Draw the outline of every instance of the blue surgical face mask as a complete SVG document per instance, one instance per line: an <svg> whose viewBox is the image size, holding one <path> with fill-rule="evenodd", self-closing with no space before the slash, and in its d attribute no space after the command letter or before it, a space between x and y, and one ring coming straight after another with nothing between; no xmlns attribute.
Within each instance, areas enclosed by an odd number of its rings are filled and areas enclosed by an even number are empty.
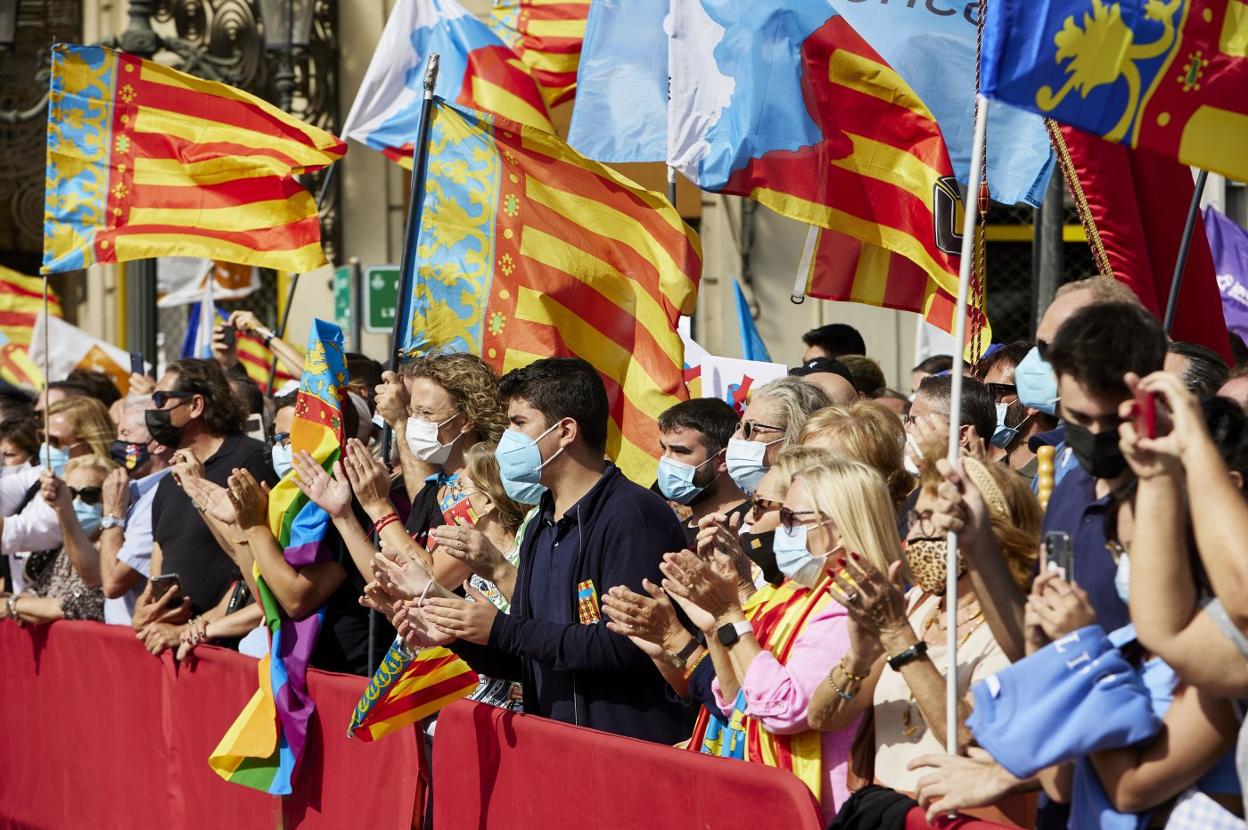
<svg viewBox="0 0 1248 830"><path fill-rule="evenodd" d="M272 446L271 455L272 465L276 474L279 478L284 478L291 469L293 465L293 445L286 443L278 443Z"/></svg>
<svg viewBox="0 0 1248 830"><path fill-rule="evenodd" d="M53 471L58 477L62 475L64 468L69 460L68 450L64 448L54 448L45 442L40 448L39 455L39 466L44 467L50 465Z"/></svg>
<svg viewBox="0 0 1248 830"><path fill-rule="evenodd" d="M728 445L725 458L730 476L740 489L748 495L752 495L769 468L764 461L768 446L785 439L781 438L766 443L735 438L731 438Z"/></svg>
<svg viewBox="0 0 1248 830"><path fill-rule="evenodd" d="M660 458L657 475L657 483L664 497L680 504L687 505L706 489L708 485L699 487L693 483L699 469L717 458L718 452L697 466L680 462L666 456Z"/></svg>
<svg viewBox="0 0 1248 830"><path fill-rule="evenodd" d="M1006 421L1010 404L998 403L995 406L997 419L995 429L991 439L992 445L1005 450L1012 444L1019 434L1019 428L1006 426Z"/></svg>
<svg viewBox="0 0 1248 830"><path fill-rule="evenodd" d="M1130 569L1129 560L1129 555L1124 552L1119 556L1114 581L1116 591L1123 604L1128 603L1129 583L1129 573Z"/></svg>
<svg viewBox="0 0 1248 830"><path fill-rule="evenodd" d="M796 525L791 528L779 527L774 533L773 550L777 567L786 577L807 588L814 588L819 582L824 572L830 552L813 556L808 549L808 538L809 528L804 525Z"/></svg>
<svg viewBox="0 0 1248 830"><path fill-rule="evenodd" d="M1056 376L1050 364L1041 357L1037 347L1033 347L1015 369L1014 381L1019 401L1026 407L1052 415L1056 414L1057 404L1059 400Z"/></svg>
<svg viewBox="0 0 1248 830"><path fill-rule="evenodd" d="M557 422L535 439L516 430L510 429L504 431L496 448L495 453L504 487L510 497L524 503L536 503L536 501L525 502L517 495L522 489L519 485L539 485L542 469L563 451L562 447L549 458L543 460L537 443L557 427Z"/></svg>
<svg viewBox="0 0 1248 830"><path fill-rule="evenodd" d="M88 504L79 499L74 499L72 504L76 518L84 533L91 536L99 529L103 514L103 506L102 501L95 504Z"/></svg>

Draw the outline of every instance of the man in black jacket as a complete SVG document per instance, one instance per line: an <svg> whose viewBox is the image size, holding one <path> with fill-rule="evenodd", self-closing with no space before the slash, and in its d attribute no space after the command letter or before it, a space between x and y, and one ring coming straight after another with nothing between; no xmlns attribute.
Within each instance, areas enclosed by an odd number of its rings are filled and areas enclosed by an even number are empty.
<svg viewBox="0 0 1248 830"><path fill-rule="evenodd" d="M507 402L510 426L496 452L506 489L518 497L540 484L546 489L521 541L520 561L510 614L495 614L488 628L472 636L476 643L460 638L451 647L476 669L488 676L522 681L524 711L617 734L671 744L689 737L690 710L675 701L649 658L623 637L608 631L598 603L602 593L619 584L642 592L642 579L660 581L659 564L664 553L685 547L684 533L670 508L659 496L628 480L613 463L604 460L609 407L603 382L590 364L580 359L551 358L508 373L500 382L500 393Z"/></svg>

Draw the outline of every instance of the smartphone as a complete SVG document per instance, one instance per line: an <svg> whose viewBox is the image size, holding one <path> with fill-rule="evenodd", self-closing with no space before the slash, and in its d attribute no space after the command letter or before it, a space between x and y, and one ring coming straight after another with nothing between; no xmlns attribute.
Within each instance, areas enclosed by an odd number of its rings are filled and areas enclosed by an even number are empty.
<svg viewBox="0 0 1248 830"><path fill-rule="evenodd" d="M1148 392L1137 388L1134 398L1133 415L1133 425L1136 432L1140 437L1153 438L1157 437L1157 393Z"/></svg>
<svg viewBox="0 0 1248 830"><path fill-rule="evenodd" d="M130 370L131 374L136 374L141 375L145 374L145 363L141 352L130 352Z"/></svg>
<svg viewBox="0 0 1248 830"><path fill-rule="evenodd" d="M166 595L169 591L173 590L180 594L181 588L179 575L174 573L155 576L150 579L153 602L158 601Z"/></svg>
<svg viewBox="0 0 1248 830"><path fill-rule="evenodd" d="M226 347L235 347L237 338L237 329L232 326L223 324L220 328L221 334L220 339Z"/></svg>
<svg viewBox="0 0 1248 830"><path fill-rule="evenodd" d="M1046 570L1057 571L1064 580L1073 582L1073 549L1070 535L1063 531L1051 531L1044 536Z"/></svg>

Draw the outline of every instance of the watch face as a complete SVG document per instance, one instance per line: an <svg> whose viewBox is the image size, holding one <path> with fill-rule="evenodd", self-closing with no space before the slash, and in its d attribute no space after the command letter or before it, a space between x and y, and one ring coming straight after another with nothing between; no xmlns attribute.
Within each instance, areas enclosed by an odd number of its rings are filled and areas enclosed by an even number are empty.
<svg viewBox="0 0 1248 830"><path fill-rule="evenodd" d="M718 636L721 643L725 647L730 646L736 642L739 638L738 632L732 624L728 624L718 628Z"/></svg>

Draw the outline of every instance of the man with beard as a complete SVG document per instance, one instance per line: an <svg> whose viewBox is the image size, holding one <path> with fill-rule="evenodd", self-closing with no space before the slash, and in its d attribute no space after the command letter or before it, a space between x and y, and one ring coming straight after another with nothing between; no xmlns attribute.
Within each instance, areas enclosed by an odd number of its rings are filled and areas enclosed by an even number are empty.
<svg viewBox="0 0 1248 830"><path fill-rule="evenodd" d="M663 452L658 469L658 489L667 500L690 509L684 527L689 546L693 546L698 532L698 522L705 516L717 514L744 514L749 506L744 494L728 473L725 452L728 443L738 427L738 416L730 405L716 398L700 398L678 403L662 413L659 419L660 443Z"/></svg>
<svg viewBox="0 0 1248 830"><path fill-rule="evenodd" d="M997 416L996 427L990 439L990 457L1006 464L1029 479L1035 479L1037 463L1035 453L1028 444L1032 436L1054 429L1057 425L1056 418L1038 409L1025 406L1019 399L1014 381L1015 369L1031 349L1028 341L1016 341L995 351L980 363L980 375L992 396Z"/></svg>

